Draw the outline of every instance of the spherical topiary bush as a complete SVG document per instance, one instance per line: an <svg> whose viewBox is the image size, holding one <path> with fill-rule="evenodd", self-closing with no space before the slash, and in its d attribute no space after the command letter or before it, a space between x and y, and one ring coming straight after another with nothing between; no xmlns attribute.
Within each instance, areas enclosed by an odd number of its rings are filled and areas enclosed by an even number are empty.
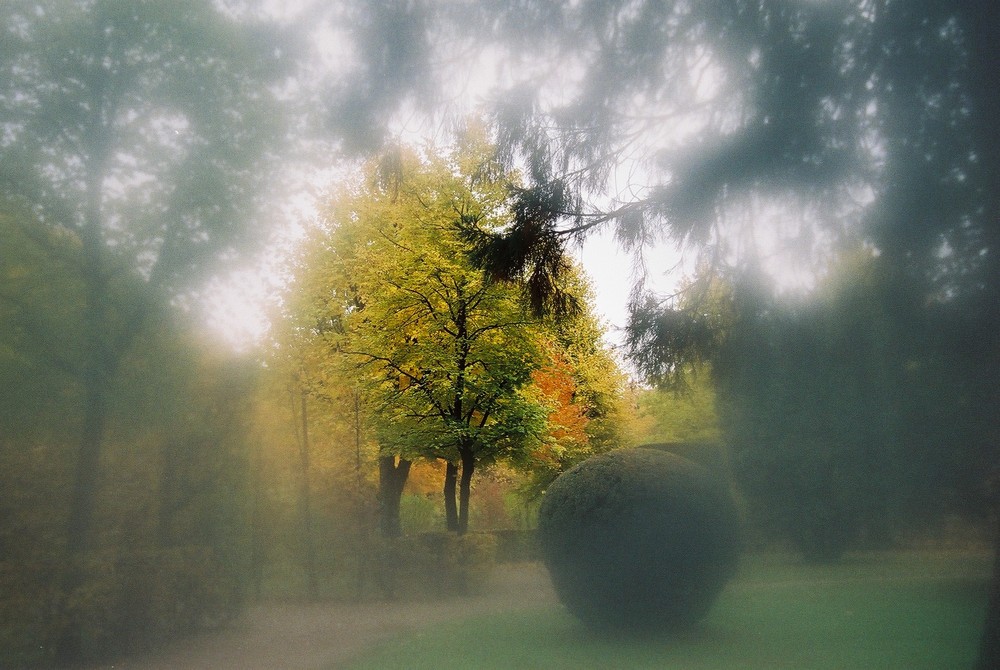
<svg viewBox="0 0 1000 670"><path fill-rule="evenodd" d="M739 549L737 511L725 484L706 469L686 459L664 451L638 448L612 451L584 461L560 476L547 490L539 514L538 535L541 553L562 603L588 626L604 629L669 630L689 626L704 617L736 567Z"/></svg>

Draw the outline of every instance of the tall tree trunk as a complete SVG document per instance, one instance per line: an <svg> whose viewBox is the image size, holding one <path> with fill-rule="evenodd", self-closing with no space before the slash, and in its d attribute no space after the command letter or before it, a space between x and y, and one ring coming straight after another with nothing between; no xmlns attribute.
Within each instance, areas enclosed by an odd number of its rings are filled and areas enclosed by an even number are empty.
<svg viewBox="0 0 1000 670"><path fill-rule="evenodd" d="M384 455L379 457L379 495L380 529L383 536L393 538L401 535L400 503L403 491L412 462L403 458L398 458L398 464L394 455Z"/></svg>
<svg viewBox="0 0 1000 670"><path fill-rule="evenodd" d="M66 531L67 545L66 565L61 582L57 612L66 622L60 631L56 645L55 660L60 665L73 665L82 661L83 641L82 622L78 621L69 611L72 602L85 581L84 557L91 544L91 532L99 480L100 458L107 416L107 403L103 381L94 371L88 371L85 383L85 407L83 428L81 434L68 522Z"/></svg>
<svg viewBox="0 0 1000 670"><path fill-rule="evenodd" d="M469 522L469 506L471 494L471 482L475 467L475 456L471 449L466 448L462 450L461 454L462 458L462 467L461 478L459 488L459 513L457 530L460 535L467 533Z"/></svg>
<svg viewBox="0 0 1000 670"><path fill-rule="evenodd" d="M316 601L318 597L318 579L317 575L311 499L309 443L307 394L302 390L299 399L300 428L299 443L300 469L300 512L303 528L303 534L307 580L307 595L310 601Z"/></svg>
<svg viewBox="0 0 1000 670"><path fill-rule="evenodd" d="M456 499L458 472L458 466L451 462L446 463L446 469L443 492L446 517L446 527L448 531L458 532L459 528L459 522L458 507Z"/></svg>
<svg viewBox="0 0 1000 670"><path fill-rule="evenodd" d="M82 255L82 278L86 289L83 321L85 348L81 383L84 397L83 420L66 532L66 566L59 595L58 612L66 622L59 634L56 649L56 660L61 664L80 663L82 648L82 623L68 612L70 604L85 581L84 555L90 549L93 521L98 491L101 453L107 424L109 388L122 353L111 347L105 334L107 317L107 287L103 257L105 251L102 230L103 153L99 142L95 142L88 176L84 226L81 231Z"/></svg>
<svg viewBox="0 0 1000 670"><path fill-rule="evenodd" d="M263 512L265 503L262 482L263 467L262 448L262 441L259 437L255 437L252 442L252 466L250 474L250 484L252 491L252 506L250 515L250 559L251 575L254 597L258 599L262 596L263 574L265 559L264 540L261 528L263 521Z"/></svg>
<svg viewBox="0 0 1000 670"><path fill-rule="evenodd" d="M453 398L450 410L450 418L457 425L464 425L467 420L463 406L464 400L466 376L470 349L470 342L468 338L468 306L465 299L462 285L456 286L457 298L454 311L456 330L456 353L455 366L457 373L455 377ZM463 534L467 525L467 510L460 500L456 505L456 481L458 477L458 463L448 462L444 486L447 530ZM458 450L463 466L463 485L464 481L465 446L459 441ZM463 525L463 514L466 520Z"/></svg>
<svg viewBox="0 0 1000 670"><path fill-rule="evenodd" d="M356 537L356 550L357 572L355 591L355 601L360 602L363 597L367 565L366 554L366 541L368 533L368 526L365 513L365 499L363 495L362 448L361 401L361 394L356 388L353 392L353 419L355 458L355 481L354 486Z"/></svg>
<svg viewBox="0 0 1000 670"><path fill-rule="evenodd" d="M974 138L985 197L982 244L989 252L985 255L987 292L984 297L978 337L984 343L985 357L984 365L992 366L994 375L1000 366L1000 342L997 335L1000 330L1000 190L1000 150L996 138L1000 116L1000 91L995 82L996 72L1000 64L1000 43L996 38L1000 25L1000 4L989 0L957 4L964 13L961 17L966 33L969 57L968 77L970 89L976 96L971 102ZM994 566L989 595L989 602L981 638L980 653L976 668L986 670L1000 667L1000 526L994 540ZM992 468L1000 470L1000 445L994 445ZM1000 506L995 489L992 498L993 513L1000 524ZM996 413L999 409L994 401L988 411Z"/></svg>

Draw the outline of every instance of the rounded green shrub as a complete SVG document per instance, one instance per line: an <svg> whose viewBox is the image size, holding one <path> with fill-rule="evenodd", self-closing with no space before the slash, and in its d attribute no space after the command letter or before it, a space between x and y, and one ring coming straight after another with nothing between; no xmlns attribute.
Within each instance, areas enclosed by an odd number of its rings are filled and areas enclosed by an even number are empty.
<svg viewBox="0 0 1000 670"><path fill-rule="evenodd" d="M539 514L538 539L542 555L561 601L576 616L592 628L661 631L686 627L703 618L737 566L739 548L738 513L725 484L705 468L669 452L638 448L612 451L586 460L560 476L547 490Z"/></svg>

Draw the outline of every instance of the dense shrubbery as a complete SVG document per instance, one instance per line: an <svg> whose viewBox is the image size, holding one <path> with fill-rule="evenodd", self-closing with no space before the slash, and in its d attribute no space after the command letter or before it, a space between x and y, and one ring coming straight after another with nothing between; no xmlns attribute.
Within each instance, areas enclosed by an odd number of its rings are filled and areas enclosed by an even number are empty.
<svg viewBox="0 0 1000 670"><path fill-rule="evenodd" d="M737 511L725 485L705 468L666 451L639 448L613 451L587 460L562 475L547 491L539 516L539 540L542 554L562 603L588 626L607 629L673 629L694 623L704 616L736 567L739 549Z"/></svg>
<svg viewBox="0 0 1000 670"><path fill-rule="evenodd" d="M132 551L108 550L90 553L80 566L85 576L81 587L65 599L66 606L60 610L54 606L62 600L59 588L63 567L49 559L0 563L0 581L6 588L0 595L0 650L0 666L42 665L50 661L56 639L68 618L80 622L82 658L97 660L148 649L165 640L209 626L221 624L238 611L241 596L237 581L209 547L188 546L159 550L153 549Z"/></svg>
<svg viewBox="0 0 1000 670"><path fill-rule="evenodd" d="M395 538L379 538L371 542L366 559L365 584L362 590L364 596L394 599L418 598L473 594L482 591L496 564L497 542L492 533L469 533L461 535L445 531L422 533Z"/></svg>

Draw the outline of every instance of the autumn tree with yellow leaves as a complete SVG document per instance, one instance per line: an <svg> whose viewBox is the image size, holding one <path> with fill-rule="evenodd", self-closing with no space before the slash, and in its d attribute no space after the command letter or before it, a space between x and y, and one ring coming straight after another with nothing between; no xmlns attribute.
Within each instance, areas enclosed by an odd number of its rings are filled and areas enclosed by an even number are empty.
<svg viewBox="0 0 1000 670"><path fill-rule="evenodd" d="M470 245L463 229L498 230L508 224L511 175L499 169L488 144L471 132L449 152L432 153L399 148L368 164L359 183L344 188L331 199L322 225L308 243L290 293L289 316L296 325L292 330L308 350L306 371L315 390L331 379L356 383L378 443L380 528L386 536L400 534L399 503L411 465L416 459L445 462L443 490L447 528L463 534L468 528L473 474L482 466L503 461L530 468L547 449L556 454L572 441L578 448L590 442L585 428L591 418L608 414L605 407L575 389L584 374L574 368L581 356L552 320L536 316L517 288L491 279L470 261ZM600 329L592 326L590 348L598 347Z"/></svg>

